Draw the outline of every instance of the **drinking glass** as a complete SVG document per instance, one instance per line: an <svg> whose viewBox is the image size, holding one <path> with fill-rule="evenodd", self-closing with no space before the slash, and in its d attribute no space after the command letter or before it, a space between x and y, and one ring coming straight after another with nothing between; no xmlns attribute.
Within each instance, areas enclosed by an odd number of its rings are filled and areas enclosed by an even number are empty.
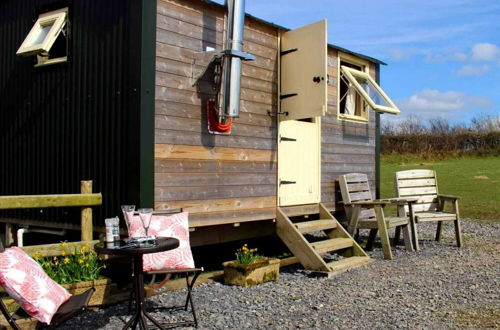
<svg viewBox="0 0 500 330"><path fill-rule="evenodd" d="M148 237L148 232L151 222L152 215L153 213L153 209L151 208L140 208L139 210L138 208L139 215L143 228L144 228L145 236Z"/></svg>
<svg viewBox="0 0 500 330"><path fill-rule="evenodd" d="M124 218L125 223L127 228L127 232L129 233L130 236L130 223L133 216L133 214L135 210L135 205L122 205L121 207Z"/></svg>

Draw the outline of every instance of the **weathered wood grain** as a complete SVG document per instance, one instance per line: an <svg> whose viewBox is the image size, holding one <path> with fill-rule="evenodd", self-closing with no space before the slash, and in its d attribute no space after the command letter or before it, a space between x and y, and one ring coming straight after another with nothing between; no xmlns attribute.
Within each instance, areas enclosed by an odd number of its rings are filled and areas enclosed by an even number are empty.
<svg viewBox="0 0 500 330"><path fill-rule="evenodd" d="M218 212L240 210L244 210L246 209L251 210L265 208L271 208L276 206L276 196L272 195L272 196L241 198L217 199L199 200L191 201L193 200L160 202L155 203L155 209L160 210L164 210L181 208L191 214L211 212Z"/></svg>
<svg viewBox="0 0 500 330"><path fill-rule="evenodd" d="M244 149L217 147L209 148L202 146L172 145L171 144L155 144L155 158L160 159L189 159L212 160L246 161L275 162L276 160L276 153L269 150L262 150Z"/></svg>
<svg viewBox="0 0 500 330"><path fill-rule="evenodd" d="M277 169L276 162L232 161L202 160L170 159L155 159L155 173L209 173L214 174L218 173L223 174L234 175L237 173L250 173L275 174Z"/></svg>
<svg viewBox="0 0 500 330"><path fill-rule="evenodd" d="M155 143L160 144L174 144L179 145L202 146L206 148L218 147L233 148L240 148L273 151L271 150L276 150L276 139L263 138L257 137L252 137L229 135L214 135L204 132L203 133L156 129L155 132Z"/></svg>
<svg viewBox="0 0 500 330"><path fill-rule="evenodd" d="M276 175L273 173L268 174L264 173L239 173L236 175L232 175L212 173L155 173L155 187L193 187L216 186L250 185L276 185Z"/></svg>

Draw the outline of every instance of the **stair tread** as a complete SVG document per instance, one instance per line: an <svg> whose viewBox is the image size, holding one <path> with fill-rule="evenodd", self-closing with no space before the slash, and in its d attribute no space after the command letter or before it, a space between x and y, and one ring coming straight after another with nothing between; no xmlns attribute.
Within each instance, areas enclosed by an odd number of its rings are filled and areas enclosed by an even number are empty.
<svg viewBox="0 0 500 330"><path fill-rule="evenodd" d="M330 251L334 251L342 249L351 247L353 246L353 242L351 238L331 238L333 239L328 239L311 243L310 243L316 252L320 254L325 253Z"/></svg>
<svg viewBox="0 0 500 330"><path fill-rule="evenodd" d="M340 272L345 271L352 268L358 267L365 264L369 263L373 261L374 260L369 257L359 256L352 256L354 257L344 258L344 259L331 262L327 263L327 265L330 271L335 272Z"/></svg>
<svg viewBox="0 0 500 330"><path fill-rule="evenodd" d="M307 233L311 232L324 230L329 229L333 229L337 227L337 226L336 222L331 220L332 219L322 219L318 220L314 220L295 223L294 224L297 229L302 233Z"/></svg>

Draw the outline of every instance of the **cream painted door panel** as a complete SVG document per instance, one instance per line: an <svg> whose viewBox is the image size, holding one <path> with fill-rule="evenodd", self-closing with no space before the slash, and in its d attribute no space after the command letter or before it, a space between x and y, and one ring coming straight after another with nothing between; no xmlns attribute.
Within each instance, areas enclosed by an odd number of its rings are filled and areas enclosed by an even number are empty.
<svg viewBox="0 0 500 330"><path fill-rule="evenodd" d="M293 120L281 121L279 126L278 147L278 188L279 206L284 206L316 203L320 203L320 118L316 118L314 122L308 122Z"/></svg>
<svg viewBox="0 0 500 330"><path fill-rule="evenodd" d="M326 19L291 31L285 32L281 35L281 92L281 112L287 112L288 116L283 116L284 120L309 118L325 115L327 110L327 27Z"/></svg>

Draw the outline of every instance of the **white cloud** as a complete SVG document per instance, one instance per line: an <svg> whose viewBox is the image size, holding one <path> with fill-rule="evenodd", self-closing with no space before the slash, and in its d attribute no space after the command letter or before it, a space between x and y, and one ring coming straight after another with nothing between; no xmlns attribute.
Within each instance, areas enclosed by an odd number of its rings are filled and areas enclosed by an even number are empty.
<svg viewBox="0 0 500 330"><path fill-rule="evenodd" d="M500 48L497 46L493 44L489 43L481 43L474 45L472 48L472 59L476 61L493 61L500 57Z"/></svg>
<svg viewBox="0 0 500 330"><path fill-rule="evenodd" d="M431 89L425 89L414 94L409 98L405 100L401 100L397 102L404 116L415 115L421 118L426 119L439 117L443 117L454 120L459 119L464 116L466 112L470 110L487 108L492 106L492 102L487 98L454 91L443 92Z"/></svg>
<svg viewBox="0 0 500 330"><path fill-rule="evenodd" d="M457 75L460 76L479 76L484 74L488 72L492 69L490 65L485 64L481 66L467 65L464 66L457 71Z"/></svg>
<svg viewBox="0 0 500 330"><path fill-rule="evenodd" d="M468 55L462 52L449 52L451 53L435 54L430 54L426 56L426 61L429 62L445 62L452 61L463 62L467 60L468 59Z"/></svg>

